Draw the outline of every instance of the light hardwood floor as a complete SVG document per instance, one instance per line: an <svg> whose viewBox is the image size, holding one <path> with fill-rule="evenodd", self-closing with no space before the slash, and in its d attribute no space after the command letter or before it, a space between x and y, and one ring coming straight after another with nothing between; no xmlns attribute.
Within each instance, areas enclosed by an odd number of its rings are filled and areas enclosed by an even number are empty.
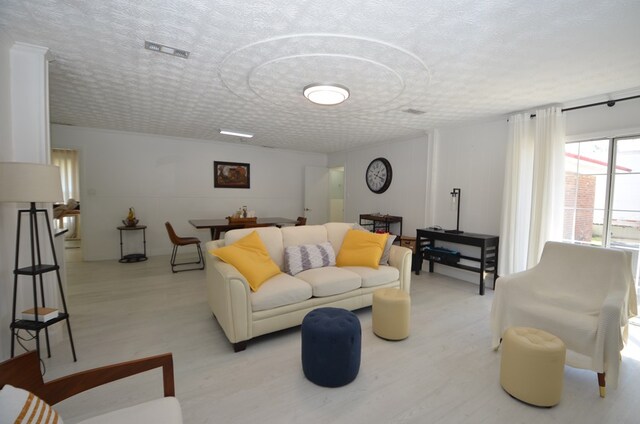
<svg viewBox="0 0 640 424"><path fill-rule="evenodd" d="M640 423L640 328L632 326L630 345L625 349L618 390L609 389L606 399L599 398L595 373L566 367L562 402L554 408L545 409L528 406L508 396L499 385L500 352L491 351L488 319L493 293L490 289L484 297L477 294L477 286L450 278L424 273L412 278L411 337L401 342L383 341L371 333L371 308L357 311L363 330L361 370L355 381L344 387L332 389L319 387L306 380L301 370L299 327L252 340L245 352L235 353L212 317L206 301L203 271L171 274L167 257L152 257L149 261L136 264L121 264L116 261L96 262L69 262L68 267L68 299L78 358L77 364L72 362L67 339L53 347L53 357L46 360L46 380L75 371L164 352L173 352L177 395L181 403L185 423L535 423ZM104 412L162 396L160 373L155 371L99 388L61 403L57 407L65 422L71 423Z"/></svg>

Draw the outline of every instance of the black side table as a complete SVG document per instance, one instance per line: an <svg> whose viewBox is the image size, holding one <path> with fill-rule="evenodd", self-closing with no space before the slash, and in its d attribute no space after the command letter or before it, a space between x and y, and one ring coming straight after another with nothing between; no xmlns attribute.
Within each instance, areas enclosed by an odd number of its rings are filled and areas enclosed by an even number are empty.
<svg viewBox="0 0 640 424"><path fill-rule="evenodd" d="M117 228L120 233L120 249L121 259L118 261L121 263L128 263L145 261L148 259L146 255L146 225L138 225L136 226L118 226ZM143 253L133 253L124 255L123 250L123 231L137 231L142 229L143 243Z"/></svg>

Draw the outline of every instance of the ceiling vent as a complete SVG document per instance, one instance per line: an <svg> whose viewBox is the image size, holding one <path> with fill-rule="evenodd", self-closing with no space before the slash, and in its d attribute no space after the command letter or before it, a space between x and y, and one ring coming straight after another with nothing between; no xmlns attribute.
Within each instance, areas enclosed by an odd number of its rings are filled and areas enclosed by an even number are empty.
<svg viewBox="0 0 640 424"><path fill-rule="evenodd" d="M403 111L403 112L415 115L421 115L426 113L427 112L411 108L409 108L404 110Z"/></svg>
<svg viewBox="0 0 640 424"><path fill-rule="evenodd" d="M185 59L189 59L188 58L191 53L185 50L178 49L160 44L155 42L145 41L145 49L157 52L171 55Z"/></svg>

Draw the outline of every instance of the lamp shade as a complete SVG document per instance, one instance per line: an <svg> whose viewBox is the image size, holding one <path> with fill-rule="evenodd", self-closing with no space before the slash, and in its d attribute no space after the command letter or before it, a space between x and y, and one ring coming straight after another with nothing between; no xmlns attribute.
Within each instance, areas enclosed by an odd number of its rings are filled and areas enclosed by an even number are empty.
<svg viewBox="0 0 640 424"><path fill-rule="evenodd" d="M46 203L63 201L60 170L58 166L35 163L7 162L0 162L0 202L37 202Z"/></svg>

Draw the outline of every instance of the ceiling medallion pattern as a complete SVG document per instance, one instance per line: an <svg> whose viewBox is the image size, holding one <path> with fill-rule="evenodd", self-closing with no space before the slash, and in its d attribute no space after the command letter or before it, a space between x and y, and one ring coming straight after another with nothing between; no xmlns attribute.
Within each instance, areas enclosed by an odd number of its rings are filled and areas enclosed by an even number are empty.
<svg viewBox="0 0 640 424"><path fill-rule="evenodd" d="M426 95L430 79L429 69L417 56L396 46L374 39L337 34L298 34L262 40L237 49L224 59L218 70L219 76L224 85L235 94L244 99L255 103L278 108L297 115L351 115L380 112L396 109ZM349 101L329 108L319 108L300 95L304 87L319 81L331 81L350 88Z"/></svg>

